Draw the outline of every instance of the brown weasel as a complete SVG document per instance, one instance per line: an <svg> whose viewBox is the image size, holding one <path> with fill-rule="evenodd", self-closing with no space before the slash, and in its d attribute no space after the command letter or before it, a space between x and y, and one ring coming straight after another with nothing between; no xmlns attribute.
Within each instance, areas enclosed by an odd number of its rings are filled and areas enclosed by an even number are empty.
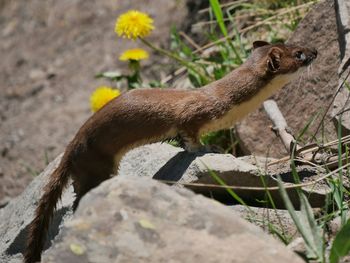
<svg viewBox="0 0 350 263"><path fill-rule="evenodd" d="M109 177L117 169L122 156L129 150L135 147L177 136L181 136L185 143L185 150L194 151L199 147L199 136L204 133L231 127L234 123L258 107L266 99L300 74L300 69L305 68L317 57L317 50L292 45L272 44L262 41L256 41L253 45L253 52L246 62L223 78L205 86L199 89L188 90L168 89L139 89L128 92L114 99L88 119L67 147L58 167L52 174L37 207L34 218L29 227L28 241L24 256L26 263L32 263L40 260L41 254L51 217L70 176L72 177L76 199L73 205L75 209L83 195Z"/></svg>

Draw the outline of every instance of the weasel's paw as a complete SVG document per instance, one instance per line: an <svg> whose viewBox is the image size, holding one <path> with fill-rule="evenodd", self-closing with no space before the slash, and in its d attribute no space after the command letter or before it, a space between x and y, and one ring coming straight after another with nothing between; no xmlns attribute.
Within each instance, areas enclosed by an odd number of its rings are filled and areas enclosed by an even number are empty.
<svg viewBox="0 0 350 263"><path fill-rule="evenodd" d="M224 148L223 150L220 146L214 145L204 145L206 146L202 146L204 147L206 152L213 153L224 153Z"/></svg>
<svg viewBox="0 0 350 263"><path fill-rule="evenodd" d="M205 147L199 144L198 145L196 144L185 144L183 148L186 149L184 150L190 153L201 152L203 147Z"/></svg>

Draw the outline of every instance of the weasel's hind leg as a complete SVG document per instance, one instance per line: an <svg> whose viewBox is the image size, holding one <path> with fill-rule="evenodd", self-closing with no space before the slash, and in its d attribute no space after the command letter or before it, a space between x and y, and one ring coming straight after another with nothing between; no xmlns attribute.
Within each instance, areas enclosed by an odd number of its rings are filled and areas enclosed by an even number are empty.
<svg viewBox="0 0 350 263"><path fill-rule="evenodd" d="M73 183L74 191L76 194L76 198L73 204L73 211L75 211L81 199L87 192L96 187L105 180L109 179L113 171L114 166L113 162L105 159L98 160L94 159L93 166L88 163L82 168L80 168L73 178Z"/></svg>

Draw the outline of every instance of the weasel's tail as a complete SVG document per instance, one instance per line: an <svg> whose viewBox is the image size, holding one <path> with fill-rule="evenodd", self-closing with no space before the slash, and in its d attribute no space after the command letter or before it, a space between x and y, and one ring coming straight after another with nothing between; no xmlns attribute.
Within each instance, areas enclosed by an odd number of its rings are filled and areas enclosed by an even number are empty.
<svg viewBox="0 0 350 263"><path fill-rule="evenodd" d="M28 233L27 244L24 255L24 263L32 263L40 261L41 255L42 250L44 246L49 224L52 217L57 204L65 187L68 184L69 176L70 178L69 165L67 160L64 155L63 158L57 169L56 169L50 177L49 181L44 189L44 193L41 198L35 212L35 216L33 220L30 224Z"/></svg>

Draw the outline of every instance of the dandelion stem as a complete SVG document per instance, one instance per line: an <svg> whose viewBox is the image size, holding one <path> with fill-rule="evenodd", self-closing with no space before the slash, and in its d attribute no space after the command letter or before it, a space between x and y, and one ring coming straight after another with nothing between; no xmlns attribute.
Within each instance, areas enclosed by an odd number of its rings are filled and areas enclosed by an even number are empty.
<svg viewBox="0 0 350 263"><path fill-rule="evenodd" d="M207 83L209 82L209 79L195 68L191 63L185 60L173 53L161 48L154 45L145 39L140 37L139 38L145 45L158 52L178 62L184 66L189 70L197 74Z"/></svg>

